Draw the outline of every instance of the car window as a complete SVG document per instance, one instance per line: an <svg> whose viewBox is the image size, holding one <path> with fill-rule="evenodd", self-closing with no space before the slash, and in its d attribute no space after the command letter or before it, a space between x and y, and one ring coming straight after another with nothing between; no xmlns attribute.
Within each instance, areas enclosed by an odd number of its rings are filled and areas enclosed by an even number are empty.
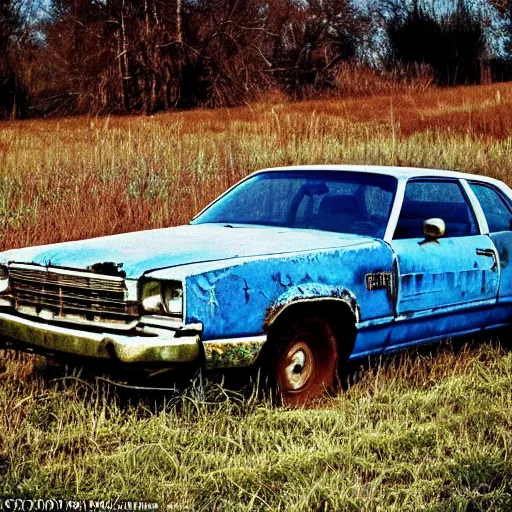
<svg viewBox="0 0 512 512"><path fill-rule="evenodd" d="M248 182L243 183L238 187L242 193L234 194L229 194L221 201L222 208L215 222L259 224L282 226L288 222L290 207L290 199L296 196L302 184L300 181L276 177L274 179L250 181L251 189L247 188Z"/></svg>
<svg viewBox="0 0 512 512"><path fill-rule="evenodd" d="M470 185L478 199L486 218L490 232L510 231L512 222L512 214L510 209L500 194L496 190L489 186L471 182Z"/></svg>
<svg viewBox="0 0 512 512"><path fill-rule="evenodd" d="M423 238L423 222L430 218L440 218L446 223L446 237L456 237L472 235L477 233L476 223L473 212L469 206L459 183L454 181L410 181L406 186L404 201L395 232L394 239Z"/></svg>
<svg viewBox="0 0 512 512"><path fill-rule="evenodd" d="M193 223L215 223L264 225L321 230L372 236L382 238L386 229L397 186L396 177L367 173L330 171L317 171L275 172L257 174L243 182L202 213Z"/></svg>
<svg viewBox="0 0 512 512"><path fill-rule="evenodd" d="M304 195L299 204L294 224L295 227L306 228L314 228L337 231L342 230L350 233L355 228L359 234L374 235L373 231L375 226L386 226L390 208L393 198L393 192L385 189L377 184L365 184L345 182L327 182L328 190L324 195Z"/></svg>

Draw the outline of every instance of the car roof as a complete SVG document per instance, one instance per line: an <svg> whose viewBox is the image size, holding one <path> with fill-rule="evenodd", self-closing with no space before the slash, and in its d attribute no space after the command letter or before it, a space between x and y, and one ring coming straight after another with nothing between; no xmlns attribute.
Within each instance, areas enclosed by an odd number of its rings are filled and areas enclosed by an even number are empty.
<svg viewBox="0 0 512 512"><path fill-rule="evenodd" d="M332 171L359 172L392 176L398 179L406 180L416 177L438 177L458 179L475 180L491 183L497 185L504 185L501 181L487 176L472 174L463 172L438 169L419 168L413 167L387 166L359 165L300 165L298 166L292 166L278 167L263 169L257 172L284 171L303 171L307 170Z"/></svg>

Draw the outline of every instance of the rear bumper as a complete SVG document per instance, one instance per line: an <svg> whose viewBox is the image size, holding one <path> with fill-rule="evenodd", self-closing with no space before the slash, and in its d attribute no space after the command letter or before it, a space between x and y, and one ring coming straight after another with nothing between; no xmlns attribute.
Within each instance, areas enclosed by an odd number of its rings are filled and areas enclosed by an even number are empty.
<svg viewBox="0 0 512 512"><path fill-rule="evenodd" d="M43 353L62 353L82 357L116 360L123 363L186 363L196 361L201 357L202 351L200 337L200 332L187 329L183 332L150 327L145 327L136 335L93 332L53 325L31 320L11 314L0 312L0 336L18 344L33 348Z"/></svg>

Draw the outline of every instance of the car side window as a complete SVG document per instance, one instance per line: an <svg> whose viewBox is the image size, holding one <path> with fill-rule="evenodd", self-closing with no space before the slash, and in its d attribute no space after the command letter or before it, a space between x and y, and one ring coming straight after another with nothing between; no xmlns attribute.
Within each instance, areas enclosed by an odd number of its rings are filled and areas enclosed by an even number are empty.
<svg viewBox="0 0 512 512"><path fill-rule="evenodd" d="M475 217L464 195L459 183L454 181L424 181L417 180L406 183L404 200L395 232L394 239L423 238L423 222L430 218L440 218L446 223L446 237L457 237L473 235L477 233Z"/></svg>
<svg viewBox="0 0 512 512"><path fill-rule="evenodd" d="M509 207L503 198L495 189L490 186L471 182L470 185L478 199L488 223L489 231L491 232L510 231L512 227L512 213Z"/></svg>

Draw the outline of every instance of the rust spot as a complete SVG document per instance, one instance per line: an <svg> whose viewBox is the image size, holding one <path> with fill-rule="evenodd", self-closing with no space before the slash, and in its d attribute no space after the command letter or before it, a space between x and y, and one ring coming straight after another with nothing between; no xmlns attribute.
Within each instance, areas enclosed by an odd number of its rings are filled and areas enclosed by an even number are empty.
<svg viewBox="0 0 512 512"><path fill-rule="evenodd" d="M122 277L122 278L126 277L126 272L121 269L124 263L104 262L96 263L88 267L88 270L95 273L116 277Z"/></svg>
<svg viewBox="0 0 512 512"><path fill-rule="evenodd" d="M203 342L206 366L210 368L246 367L251 365L256 359L263 345L264 341L256 341L234 340L232 342L228 341L218 342Z"/></svg>
<svg viewBox="0 0 512 512"><path fill-rule="evenodd" d="M266 313L264 319L264 330L267 331L270 326L278 315L282 308L283 307L276 304L272 304L267 308Z"/></svg>
<svg viewBox="0 0 512 512"><path fill-rule="evenodd" d="M303 294L291 297L287 300L274 302L268 307L265 315L263 327L265 332L266 332L285 308L297 303L318 303L324 301L328 301L333 299L347 304L358 322L359 310L355 296L347 290L335 288L329 291L328 295L319 293L314 296L306 296Z"/></svg>

